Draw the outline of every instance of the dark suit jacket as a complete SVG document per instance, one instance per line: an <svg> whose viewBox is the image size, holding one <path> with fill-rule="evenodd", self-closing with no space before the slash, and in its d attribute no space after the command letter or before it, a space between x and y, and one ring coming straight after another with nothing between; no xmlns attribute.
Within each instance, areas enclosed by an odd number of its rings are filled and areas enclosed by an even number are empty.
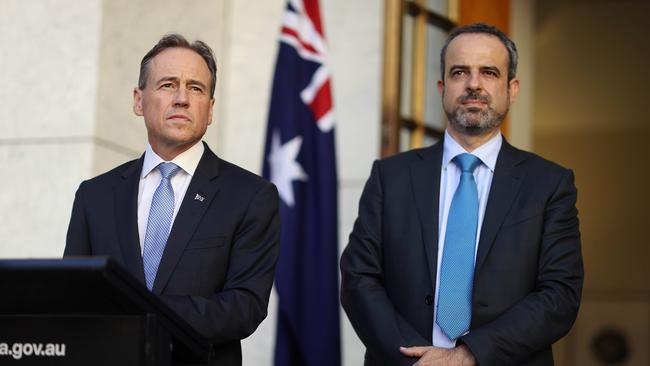
<svg viewBox="0 0 650 366"><path fill-rule="evenodd" d="M498 157L482 226L475 268L472 305L472 322L470 332L459 340L468 346L480 365L553 365L551 344L568 332L576 317L581 295L583 272L573 176L572 172L530 153L515 149L504 140ZM431 346L437 261L439 190L443 142L431 147L407 152L375 162L360 201L358 217L341 260L342 280L341 298L343 306L357 333L367 348L365 365L411 365L417 360L401 356L399 346Z"/></svg>
<svg viewBox="0 0 650 366"><path fill-rule="evenodd" d="M158 271L152 291L192 325L215 344L216 365L241 365L240 340L250 335L267 315L267 307L279 250L278 195L274 185L251 173L219 158L205 144L205 151L193 176L173 225ZM82 183L77 191L67 235L64 256L93 255L106 255L117 259L130 272L144 284L144 273L138 233L137 214L137 202L139 179L143 162L142 157ZM196 198L197 194L205 198L201 201Z"/></svg>

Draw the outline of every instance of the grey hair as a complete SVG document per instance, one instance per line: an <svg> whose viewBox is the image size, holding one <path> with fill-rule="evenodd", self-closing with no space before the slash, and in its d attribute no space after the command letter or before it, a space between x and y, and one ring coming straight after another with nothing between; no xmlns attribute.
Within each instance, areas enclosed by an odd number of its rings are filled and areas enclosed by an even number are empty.
<svg viewBox="0 0 650 366"><path fill-rule="evenodd" d="M163 51L170 48L184 48L189 49L197 53L206 63L211 74L211 96L214 97L216 82L216 77L217 69L215 57L211 48L205 43L199 40L189 43L186 38L179 34L169 34L162 37L158 42L143 58L140 65L140 71L138 83L138 87L141 91L146 87L146 83L148 76L150 62L154 57Z"/></svg>
<svg viewBox="0 0 650 366"><path fill-rule="evenodd" d="M483 23L473 23L471 24L455 28L448 36L440 54L441 79L444 83L445 67L445 58L447 49L452 40L461 35L471 33L476 33L492 35L498 38L507 50L509 58L508 67L508 82L516 77L516 72L518 60L518 53L514 42L504 33L496 27Z"/></svg>

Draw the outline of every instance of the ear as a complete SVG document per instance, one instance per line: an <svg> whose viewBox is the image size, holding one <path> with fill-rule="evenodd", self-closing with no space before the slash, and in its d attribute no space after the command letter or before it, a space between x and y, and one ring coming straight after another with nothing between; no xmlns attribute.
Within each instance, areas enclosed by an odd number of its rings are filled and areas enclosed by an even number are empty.
<svg viewBox="0 0 650 366"><path fill-rule="evenodd" d="M133 110L136 116L143 116L142 97L142 90L136 87L133 91Z"/></svg>
<svg viewBox="0 0 650 366"><path fill-rule="evenodd" d="M437 88L440 94L441 92L441 95L444 89L444 82L442 80L438 80L440 81L437 81Z"/></svg>
<svg viewBox="0 0 650 366"><path fill-rule="evenodd" d="M509 92L509 104L513 104L516 99L517 96L519 91L519 81L517 78L513 78L513 79L509 81L509 86L508 84Z"/></svg>
<svg viewBox="0 0 650 366"><path fill-rule="evenodd" d="M212 124L213 114L213 110L215 102L215 98L212 98L210 101L210 105L208 119L208 125L210 125Z"/></svg>

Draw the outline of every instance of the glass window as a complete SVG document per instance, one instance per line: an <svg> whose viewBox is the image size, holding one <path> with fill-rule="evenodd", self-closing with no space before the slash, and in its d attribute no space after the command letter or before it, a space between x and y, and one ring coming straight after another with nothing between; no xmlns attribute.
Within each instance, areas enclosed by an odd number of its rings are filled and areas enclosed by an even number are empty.
<svg viewBox="0 0 650 366"><path fill-rule="evenodd" d="M412 117L411 103L412 93L412 77L413 55L413 42L414 20L412 16L408 14L404 14L402 28L402 37L401 68L400 89L401 93L400 110L401 115L408 119Z"/></svg>
<svg viewBox="0 0 650 366"><path fill-rule="evenodd" d="M384 63L384 101L382 121L382 157L402 151L432 144L439 140L444 133L445 119L436 85L440 75L439 53L448 33L455 25L449 16L450 9L456 0L386 0L386 18L384 60L391 60Z"/></svg>
<svg viewBox="0 0 650 366"><path fill-rule="evenodd" d="M427 28L427 51L426 74L425 115L424 122L426 126L439 130L444 130L445 126L445 117L442 109L441 98L437 86L437 81L441 79L440 66L440 61L439 54L446 38L446 31L430 25Z"/></svg>
<svg viewBox="0 0 650 366"><path fill-rule="evenodd" d="M432 11L433 12L440 14L448 14L449 10L448 4L448 0L427 0L428 9Z"/></svg>

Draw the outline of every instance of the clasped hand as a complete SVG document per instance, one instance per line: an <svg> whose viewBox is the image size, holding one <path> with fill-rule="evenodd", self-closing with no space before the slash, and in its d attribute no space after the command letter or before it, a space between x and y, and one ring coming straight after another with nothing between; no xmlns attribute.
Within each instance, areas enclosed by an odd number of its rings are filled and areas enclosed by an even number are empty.
<svg viewBox="0 0 650 366"><path fill-rule="evenodd" d="M434 366L438 365L453 366L476 366L476 361L466 345L461 345L455 348L451 349L440 348L431 346L400 347L400 351L403 355L420 359L413 364L413 366Z"/></svg>

